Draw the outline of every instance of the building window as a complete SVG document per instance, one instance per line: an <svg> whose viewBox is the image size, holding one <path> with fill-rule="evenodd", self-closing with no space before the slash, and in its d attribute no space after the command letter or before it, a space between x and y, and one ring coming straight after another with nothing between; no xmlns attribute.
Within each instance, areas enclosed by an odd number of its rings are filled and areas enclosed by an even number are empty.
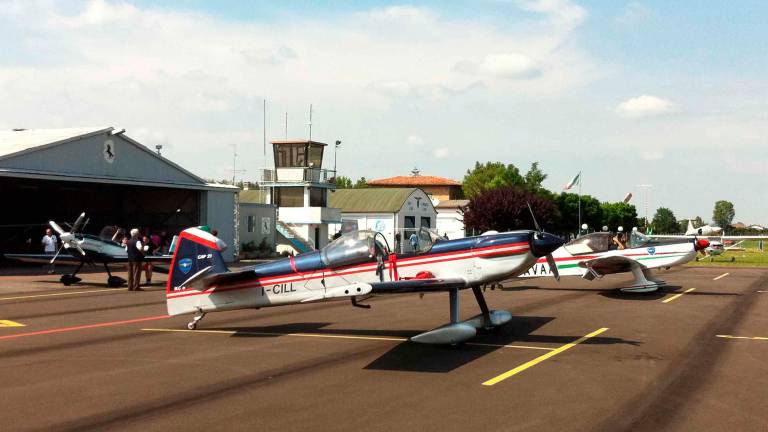
<svg viewBox="0 0 768 432"><path fill-rule="evenodd" d="M431 228L431 218L429 217L421 217L421 225L419 225L423 228Z"/></svg>
<svg viewBox="0 0 768 432"><path fill-rule="evenodd" d="M309 156L308 160L309 164L315 168L321 168L322 163L323 151L323 145L312 144L309 148Z"/></svg>
<svg viewBox="0 0 768 432"><path fill-rule="evenodd" d="M304 207L304 187L281 187L275 189L275 204L281 207Z"/></svg>
<svg viewBox="0 0 768 432"><path fill-rule="evenodd" d="M310 192L310 207L327 207L327 189L323 188L309 188Z"/></svg>
<svg viewBox="0 0 768 432"><path fill-rule="evenodd" d="M254 232L255 226L255 216L251 215L247 215L247 232L250 233Z"/></svg>
<svg viewBox="0 0 768 432"><path fill-rule="evenodd" d="M306 167L307 165L306 157L307 149L307 144L300 143L298 144L276 144L274 149L276 166L277 168L286 167Z"/></svg>

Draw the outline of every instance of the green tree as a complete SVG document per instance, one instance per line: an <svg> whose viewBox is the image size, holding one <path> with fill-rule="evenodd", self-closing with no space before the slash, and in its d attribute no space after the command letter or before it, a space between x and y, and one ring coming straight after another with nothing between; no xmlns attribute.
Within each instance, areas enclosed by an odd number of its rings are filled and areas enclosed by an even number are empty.
<svg viewBox="0 0 768 432"><path fill-rule="evenodd" d="M601 204L603 215L603 225L609 226L609 230L615 231L620 226L624 228L625 232L629 232L632 227L637 226L637 212L634 205L622 202L607 202Z"/></svg>
<svg viewBox="0 0 768 432"><path fill-rule="evenodd" d="M578 218L579 198L577 194L563 192L553 198L558 209L559 217L555 225L559 233L576 233L578 226ZM581 204L582 224L586 223L590 230L598 230L602 227L603 213L600 201L589 195L581 195Z"/></svg>
<svg viewBox="0 0 768 432"><path fill-rule="evenodd" d="M352 188L353 186L352 180L348 177L343 176L339 176L336 178L335 185L336 183L336 188L341 189L345 189Z"/></svg>
<svg viewBox="0 0 768 432"><path fill-rule="evenodd" d="M527 189L535 192L543 189L542 183L548 177L539 167L539 162L533 162L524 177L525 186Z"/></svg>
<svg viewBox="0 0 768 432"><path fill-rule="evenodd" d="M368 186L367 181L365 177L361 177L355 182L354 187L355 188L367 188Z"/></svg>
<svg viewBox="0 0 768 432"><path fill-rule="evenodd" d="M655 233L672 233L676 232L678 228L678 224L673 212L667 208L662 207L657 210L652 221L652 226Z"/></svg>
<svg viewBox="0 0 768 432"><path fill-rule="evenodd" d="M477 162L472 170L468 170L464 178L462 187L465 196L470 199L483 193L490 190L506 186L521 186L525 185L525 180L520 173L518 168L511 164L505 165L501 162L488 162L484 164Z"/></svg>
<svg viewBox="0 0 768 432"><path fill-rule="evenodd" d="M689 220L690 219L682 219L678 221L678 232L686 232Z"/></svg>
<svg viewBox="0 0 768 432"><path fill-rule="evenodd" d="M735 214L734 206L730 201L720 200L715 203L712 220L718 226L724 228L728 228L731 224L734 218Z"/></svg>

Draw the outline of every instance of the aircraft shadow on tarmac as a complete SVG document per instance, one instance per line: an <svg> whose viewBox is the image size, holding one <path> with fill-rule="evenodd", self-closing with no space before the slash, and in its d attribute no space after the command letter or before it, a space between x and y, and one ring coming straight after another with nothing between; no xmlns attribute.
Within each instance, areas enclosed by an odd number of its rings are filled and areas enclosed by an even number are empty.
<svg viewBox="0 0 768 432"><path fill-rule="evenodd" d="M627 301L650 301L659 300L670 294L682 293L686 290L682 286L676 285L668 285L654 292L642 293L633 293L623 292L618 288L551 288L526 285L524 286L518 286L501 288L502 291L517 291L534 290L547 291L594 292L604 297L616 300ZM694 291L685 294L695 296L737 296L741 294L734 293L708 292Z"/></svg>
<svg viewBox="0 0 768 432"><path fill-rule="evenodd" d="M579 335L558 336L546 335L532 335L533 332L554 319L551 317L513 316L511 320L501 327L488 332L479 333L477 337L457 347L434 345L427 345L409 342L399 344L366 366L365 369L376 370L415 372L448 373L477 359L500 349L510 349L503 346L513 344L522 345L536 343L554 344L547 347L553 347L572 342L582 336ZM623 343L639 346L639 342L607 337L594 337L583 343L588 344L612 344Z"/></svg>

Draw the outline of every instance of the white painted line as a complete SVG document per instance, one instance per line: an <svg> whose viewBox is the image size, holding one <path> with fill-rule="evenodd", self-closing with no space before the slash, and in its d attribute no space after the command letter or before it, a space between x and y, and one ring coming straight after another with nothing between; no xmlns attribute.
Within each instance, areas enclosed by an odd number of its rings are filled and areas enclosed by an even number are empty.
<svg viewBox="0 0 768 432"><path fill-rule="evenodd" d="M768 340L768 337L754 337L742 336L722 335L716 335L716 337L721 338L736 339L757 340Z"/></svg>
<svg viewBox="0 0 768 432"><path fill-rule="evenodd" d="M400 337L387 337L355 335L330 334L308 333L288 333L266 332L227 330L198 330L176 329L145 328L141 331L158 332L193 333L206 334L244 335L267 336L284 336L314 338L341 339L369 340L376 341L394 341L403 342L408 340L408 338ZM510 345L469 342L465 345L484 347L525 349L553 351L555 348L538 347L519 345Z"/></svg>
<svg viewBox="0 0 768 432"><path fill-rule="evenodd" d="M726 272L726 273L720 275L712 279L715 281L725 277L729 275L731 273Z"/></svg>
<svg viewBox="0 0 768 432"><path fill-rule="evenodd" d="M116 290L112 289L100 289L96 290L80 291L43 294L22 296L8 297L0 298L0 301L4 301L22 299L37 298L46 297L61 296L81 294L102 292L105 293L112 293L125 292L125 290L121 289Z"/></svg>

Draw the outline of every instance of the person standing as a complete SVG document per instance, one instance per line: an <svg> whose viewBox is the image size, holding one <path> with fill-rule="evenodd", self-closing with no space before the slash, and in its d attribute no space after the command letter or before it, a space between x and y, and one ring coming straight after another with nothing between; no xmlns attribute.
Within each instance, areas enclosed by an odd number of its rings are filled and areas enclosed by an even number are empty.
<svg viewBox="0 0 768 432"><path fill-rule="evenodd" d="M47 228L43 237L41 241L45 254L51 256L51 259L56 254L58 241L57 236L53 234L52 228ZM48 274L53 274L55 269L54 264L50 262L48 270Z"/></svg>
<svg viewBox="0 0 768 432"><path fill-rule="evenodd" d="M154 255L156 248L153 240L151 240L149 236L144 235L141 241L142 245L142 251L144 256L150 255ZM145 272L146 280L146 285L151 285L152 274L153 270L153 266L152 262L146 261L143 264L143 268Z"/></svg>
<svg viewBox="0 0 768 432"><path fill-rule="evenodd" d="M127 241L128 271L128 290L131 291L143 291L139 286L141 275L142 264L144 255L143 252L143 246L139 236L139 230L135 228L130 231L131 238Z"/></svg>
<svg viewBox="0 0 768 432"><path fill-rule="evenodd" d="M412 249L414 253L418 253L419 240L416 232L415 232L410 235L409 240Z"/></svg>

